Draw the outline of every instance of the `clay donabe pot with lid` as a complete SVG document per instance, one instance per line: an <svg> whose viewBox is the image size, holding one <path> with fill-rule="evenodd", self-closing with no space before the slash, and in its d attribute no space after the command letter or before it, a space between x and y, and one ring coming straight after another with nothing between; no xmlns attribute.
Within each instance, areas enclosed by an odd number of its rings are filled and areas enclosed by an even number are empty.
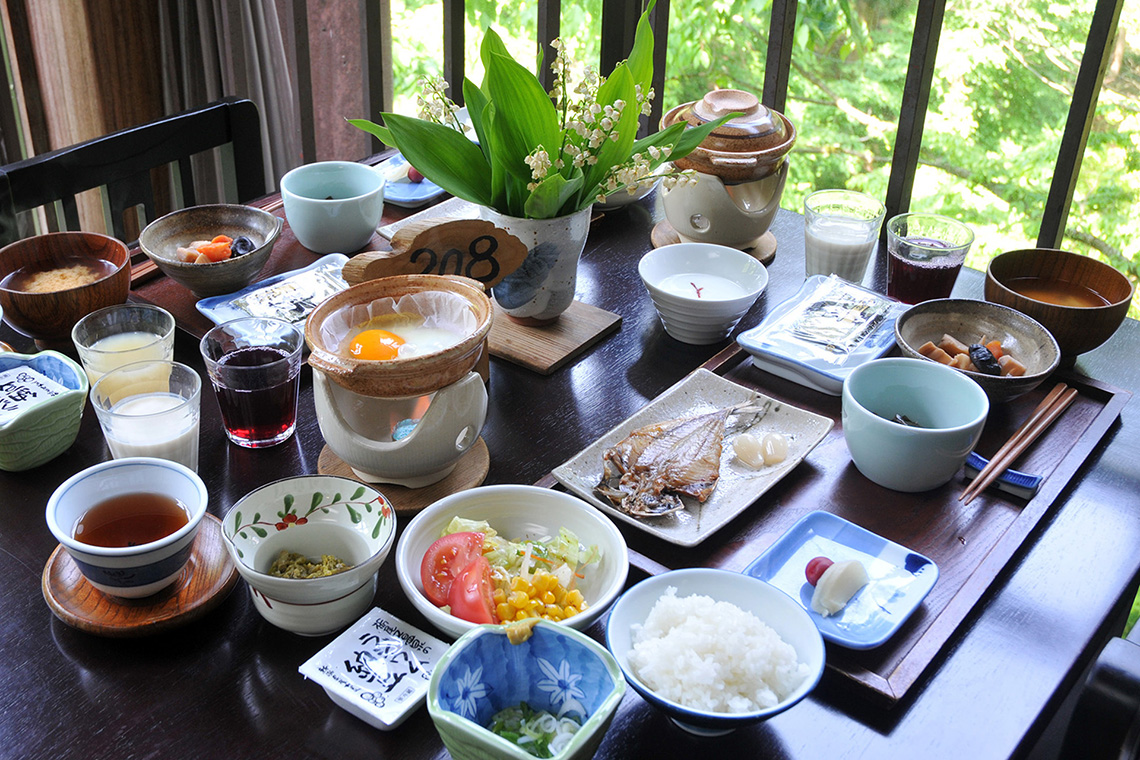
<svg viewBox="0 0 1140 760"><path fill-rule="evenodd" d="M690 154L673 162L677 168L717 176L727 184L750 182L772 175L780 169L796 140L796 128L784 115L761 104L755 95L741 90L723 89L710 91L700 100L676 106L664 115L661 124L662 130L681 121L695 127L734 112L739 114L714 131Z"/></svg>

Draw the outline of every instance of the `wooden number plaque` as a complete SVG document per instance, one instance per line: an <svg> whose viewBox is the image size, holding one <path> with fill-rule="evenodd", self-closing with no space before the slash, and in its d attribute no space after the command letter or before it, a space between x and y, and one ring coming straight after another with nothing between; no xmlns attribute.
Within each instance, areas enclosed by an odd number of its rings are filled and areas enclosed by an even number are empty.
<svg viewBox="0 0 1140 760"><path fill-rule="evenodd" d="M351 258L343 268L342 276L351 285L382 277L405 274L437 274L465 276L479 281L486 287L492 287L520 266L528 253L526 246L516 237L488 221L467 219L450 221L437 218L408 224L398 230L391 238L392 250L362 253Z"/></svg>

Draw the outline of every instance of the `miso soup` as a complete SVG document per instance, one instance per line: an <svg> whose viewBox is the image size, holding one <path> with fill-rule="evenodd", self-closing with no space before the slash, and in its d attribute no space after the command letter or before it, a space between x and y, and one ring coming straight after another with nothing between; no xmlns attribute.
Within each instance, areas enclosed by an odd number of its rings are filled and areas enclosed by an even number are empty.
<svg viewBox="0 0 1140 760"><path fill-rule="evenodd" d="M1109 301L1097 292L1085 286L1067 281L1030 276L1014 278L1005 285L1018 294L1034 300L1067 307L1090 308L1109 306Z"/></svg>
<svg viewBox="0 0 1140 760"><path fill-rule="evenodd" d="M53 292L72 289L91 284L103 279L116 271L116 266L110 262L96 258L89 258L74 256L22 267L12 272L0 280L0 287L8 290L35 293Z"/></svg>

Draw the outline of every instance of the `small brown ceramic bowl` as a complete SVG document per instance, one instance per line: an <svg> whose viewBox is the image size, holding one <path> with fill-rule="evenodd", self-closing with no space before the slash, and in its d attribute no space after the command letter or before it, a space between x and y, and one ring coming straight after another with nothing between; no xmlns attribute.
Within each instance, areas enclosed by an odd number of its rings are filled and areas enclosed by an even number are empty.
<svg viewBox="0 0 1140 760"><path fill-rule="evenodd" d="M90 312L126 301L130 286L129 250L120 240L102 234L86 232L58 232L25 238L0 249L0 307L3 311L3 317L14 329L46 345L65 343L70 344L70 334L75 323ZM48 292L28 292L20 288L18 283L22 276L16 272L43 271L68 267L89 267L93 277L100 278L78 285Z"/></svg>
<svg viewBox="0 0 1140 760"><path fill-rule="evenodd" d="M260 209L243 205L217 204L191 207L170 213L150 223L139 237L139 247L167 276L191 290L197 298L233 293L252 283L266 264L283 225L282 219ZM255 247L251 252L213 263L189 263L178 260L176 250L199 240L211 240L218 235L226 235L232 238L243 236L249 237Z"/></svg>
<svg viewBox="0 0 1140 760"><path fill-rule="evenodd" d="M1026 366L1023 376L996 376L977 372L958 370L979 384L993 403L1003 402L1026 393L1040 385L1058 366L1060 353L1057 343L1046 329L1036 321L1009 307L972 299L934 299L912 307L895 322L896 340L903 354L911 358L926 359L917 349L928 341L938 345L944 335L948 334L965 344L983 343L996 339L1000 341L1004 350Z"/></svg>
<svg viewBox="0 0 1140 760"><path fill-rule="evenodd" d="M1110 266L1090 257L1055 249L1022 249L1000 254L991 261L987 269L984 294L987 301L1012 307L1041 323L1056 339L1064 361L1072 362L1076 356L1098 347L1113 335L1126 317L1133 294L1133 285L1125 275ZM1025 295L1017 291L1036 285L1059 289L1070 299L1076 299L1088 305L1061 305Z"/></svg>
<svg viewBox="0 0 1140 760"><path fill-rule="evenodd" d="M337 384L353 392L372 397L397 398L426 394L457 382L473 368L482 354L493 316L491 301L477 281L462 277L435 275L398 275L363 282L329 297L311 313L305 324L305 340L311 351L308 362L315 369L325 372ZM460 296L467 301L475 317L476 328L454 346L424 355L380 361L357 359L340 352L340 346L325 345L323 323L345 308L366 305L378 299L393 298L429 291L445 292Z"/></svg>

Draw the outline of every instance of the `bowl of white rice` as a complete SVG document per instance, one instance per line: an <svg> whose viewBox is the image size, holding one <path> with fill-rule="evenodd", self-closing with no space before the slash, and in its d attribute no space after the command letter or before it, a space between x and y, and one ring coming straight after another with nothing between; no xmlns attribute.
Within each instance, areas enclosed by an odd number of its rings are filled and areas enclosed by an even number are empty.
<svg viewBox="0 0 1140 760"><path fill-rule="evenodd" d="M682 729L703 736L717 736L769 718L793 706L814 689L824 671L825 653L822 635L804 608L782 591L759 579L728 571L698 568L672 571L643 580L622 595L611 610L606 626L606 642L629 683L647 701L662 710Z"/></svg>

